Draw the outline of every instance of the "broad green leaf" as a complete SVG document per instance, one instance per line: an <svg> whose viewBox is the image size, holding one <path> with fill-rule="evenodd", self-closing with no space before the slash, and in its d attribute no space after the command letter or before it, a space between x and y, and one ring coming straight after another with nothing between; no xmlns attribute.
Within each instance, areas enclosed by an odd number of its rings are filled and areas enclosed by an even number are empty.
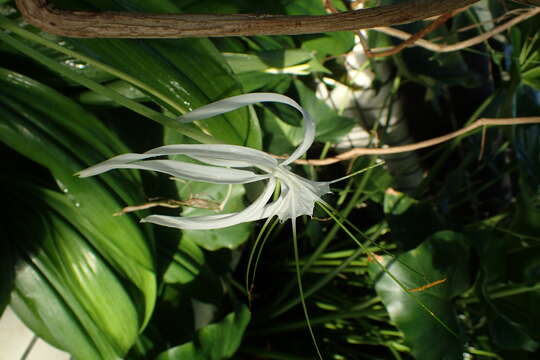
<svg viewBox="0 0 540 360"><path fill-rule="evenodd" d="M249 238L252 227L250 223L245 223L221 229L203 230L184 230L182 234L182 239L187 238L202 247L208 250L216 250L222 248L234 249L241 245ZM212 184L192 183L189 186L192 196L202 196L203 198L209 198L222 203L226 200L227 194L229 190L227 186L220 186ZM244 202L245 190L243 185L233 185L231 193L223 208L219 213L226 213L242 211L245 207ZM217 214L218 212L214 210L190 207L186 207L182 212L182 216L196 216ZM181 193L185 194L188 192L184 191Z"/></svg>
<svg viewBox="0 0 540 360"><path fill-rule="evenodd" d="M308 87L298 80L295 80L295 85L299 95L301 104L304 108L313 118L317 127L316 140L322 142L329 141L333 141L346 134L356 125L356 120L342 116L341 116L322 100L318 99L313 91L308 88Z"/></svg>
<svg viewBox="0 0 540 360"><path fill-rule="evenodd" d="M243 88L246 93L257 91L269 91L281 93L285 92L289 88L292 81L291 79L291 75L283 74L272 74L261 72L247 72L243 73L237 74L237 78L241 83Z"/></svg>
<svg viewBox="0 0 540 360"><path fill-rule="evenodd" d="M122 357L134 343L138 335L142 320L138 312L137 298L132 297L133 290L91 245L90 235L70 220L79 216L65 196L57 192L35 189L28 191L14 184L15 195L5 195L17 208L16 212L9 215L11 222L7 238L16 248L19 260L16 267L15 290L12 303L13 309L41 338L81 359L113 359Z"/></svg>
<svg viewBox="0 0 540 360"><path fill-rule="evenodd" d="M192 281L200 274L201 270L205 263L205 255L201 248L196 244L188 239L182 239L179 244L177 250L173 253L171 262L164 275L164 282L172 284L186 284ZM163 254L163 256L171 256L168 254Z"/></svg>
<svg viewBox="0 0 540 360"><path fill-rule="evenodd" d="M378 264L372 262L369 266L370 274L375 283L375 290L382 300L392 320L405 335L406 343L412 347L411 353L418 359L451 360L461 358L464 344L459 335L461 333L451 299L470 287L468 275L468 250L465 246L463 236L457 233L447 231L437 233L417 248L399 255L395 259L385 256L381 259L390 273L406 287L407 291L403 290L388 274L382 272ZM435 315L443 324L436 320Z"/></svg>
<svg viewBox="0 0 540 360"><path fill-rule="evenodd" d="M222 360L229 359L237 350L241 343L244 332L250 320L250 313L246 306L242 306L237 311L226 316L223 320L218 323L209 325L197 331L194 341L182 345L166 351L159 355L155 360Z"/></svg>
<svg viewBox="0 0 540 360"><path fill-rule="evenodd" d="M303 138L303 129L299 126L293 126L277 117L273 112L265 108L261 117L261 122L266 134L265 141L265 148L268 152L279 155L292 153L297 145L300 144Z"/></svg>
<svg viewBox="0 0 540 360"><path fill-rule="evenodd" d="M482 284L479 290L479 295L486 306L488 315L487 317L489 326L490 340L500 348L505 349L521 349L532 353L538 349L539 343L531 338L525 327L515 321L509 316L509 312L501 309L497 306L497 303L490 299L486 289Z"/></svg>
<svg viewBox="0 0 540 360"><path fill-rule="evenodd" d="M349 51L354 45L354 36L352 32L333 32L317 35L300 36L302 43L302 48L307 50L314 51L318 58L323 58L327 56L336 56L341 55ZM325 14L323 2L314 0L300 2L294 1L289 2L286 6L286 12L290 15L321 15ZM339 6L343 6L337 2L334 2Z"/></svg>
<svg viewBox="0 0 540 360"><path fill-rule="evenodd" d="M131 216L113 217L112 214L124 206L121 198L127 203L141 202L140 183L134 173L122 173L106 175L98 179L80 179L72 175L77 171L95 163L104 157L108 158L121 152L125 152L125 148L116 137L93 117L73 102L49 88L21 75L5 71L0 73L0 81L5 85L0 88L0 140L20 153L49 169L69 202L71 208L77 215L72 218L77 227L89 235L89 240L98 253L118 272L128 286L133 286L131 291L137 305L142 327L149 319L155 302L156 290L152 244L149 235L143 232L143 227L136 223Z"/></svg>
<svg viewBox="0 0 540 360"><path fill-rule="evenodd" d="M130 99L138 102L149 101L150 99L147 95L142 92L136 87L125 81L119 80L106 84L107 87ZM119 106L113 100L101 94L88 90L79 95L79 101L84 104L96 105Z"/></svg>
<svg viewBox="0 0 540 360"><path fill-rule="evenodd" d="M509 312L504 300L498 302L489 295L488 286L498 280L504 280L506 277L506 268L513 265L509 262L508 255L504 250L505 245L504 240L498 237L495 232L487 231L480 231L473 234L474 238L473 244L479 256L481 268L477 282L477 293L485 307L489 327L490 339L497 347L505 349L520 349L532 352L538 348L538 342L532 339L524 326L514 320L515 312Z"/></svg>
<svg viewBox="0 0 540 360"><path fill-rule="evenodd" d="M287 68L303 63L309 62L313 57L310 51L299 49L285 49L281 50L267 51L256 54L234 53L223 53L223 55L229 65L235 73L242 73L254 71L259 71L263 72L268 71L271 69L276 72L285 72Z"/></svg>
<svg viewBox="0 0 540 360"><path fill-rule="evenodd" d="M148 40L90 39L68 39L69 43L78 50L138 79L161 95L159 98L153 97L155 101L176 114L189 111L213 101L241 93L241 87L222 56L208 39ZM260 147L260 134L256 120L249 116L247 108L211 119L199 123L216 138L226 143ZM170 1L152 2L137 0L119 3L107 0L93 4L103 10L118 9L128 10L141 9L151 12L169 12L173 9L180 10ZM81 1L69 1L69 7L85 6ZM61 6L66 6L68 2L60 1Z"/></svg>

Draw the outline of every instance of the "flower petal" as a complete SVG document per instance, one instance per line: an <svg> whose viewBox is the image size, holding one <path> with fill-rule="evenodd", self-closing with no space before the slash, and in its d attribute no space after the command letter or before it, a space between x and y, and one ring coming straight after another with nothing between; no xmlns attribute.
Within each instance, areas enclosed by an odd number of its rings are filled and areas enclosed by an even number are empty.
<svg viewBox="0 0 540 360"><path fill-rule="evenodd" d="M119 168L128 163L145 158L144 154L132 153L125 154L119 155L97 164L80 171L74 175L84 178L100 174L106 172L110 170Z"/></svg>
<svg viewBox="0 0 540 360"><path fill-rule="evenodd" d="M117 156L81 171L77 175L81 177L87 177L103 173L113 169L125 168L151 170L160 172L184 179L221 184L242 184L257 181L268 178L268 175L259 175L251 171L195 164L186 162L169 160L156 160L136 161L158 156L174 154L196 154L222 156L216 160L208 159L209 164L214 161L214 165L226 164L225 159L230 156L238 158L247 159L247 161L237 161L237 165L256 166L271 166L275 168L276 160L266 154L250 148L232 147L226 145L206 151L202 148L206 145L175 145L159 147L142 154L130 153ZM260 153L267 155L262 157Z"/></svg>
<svg viewBox="0 0 540 360"><path fill-rule="evenodd" d="M304 121L304 138L301 144L293 153L290 157L283 162L284 165L291 163L301 157L307 151L314 141L315 133L315 124L310 116L297 102L286 96L273 93L252 93L232 97L221 100L215 102L201 107L193 111L178 118L180 122L190 122L205 119L228 112L232 111L241 107L260 102L274 102L283 103L295 108L302 114Z"/></svg>
<svg viewBox="0 0 540 360"><path fill-rule="evenodd" d="M299 216L304 215L312 216L314 208L315 202L322 202L321 196L330 192L329 183L312 181L299 176L281 167L275 175L280 180L282 185L280 195L277 200L266 206L261 218L271 217L276 215L282 221L289 219L294 219Z"/></svg>
<svg viewBox="0 0 540 360"><path fill-rule="evenodd" d="M270 175L259 175L251 171L202 165L172 160L146 160L117 165L116 168L124 168L148 170L160 172L176 177L189 180L219 184L243 184L257 181L265 179Z"/></svg>
<svg viewBox="0 0 540 360"><path fill-rule="evenodd" d="M252 203L242 211L234 213L203 216L185 217L178 217L159 215L151 215L143 219L142 221L170 227L188 230L203 230L223 228L238 224L257 220L261 219L265 206L271 197L275 189L276 181L274 178L270 178L262 194Z"/></svg>
<svg viewBox="0 0 540 360"><path fill-rule="evenodd" d="M247 147L233 145L219 144L193 144L191 145L172 145L162 146L151 150L145 153L152 156L171 155L186 155L190 157L209 164L214 165L232 167L250 167L255 166L267 169L277 167L278 161L265 152Z"/></svg>

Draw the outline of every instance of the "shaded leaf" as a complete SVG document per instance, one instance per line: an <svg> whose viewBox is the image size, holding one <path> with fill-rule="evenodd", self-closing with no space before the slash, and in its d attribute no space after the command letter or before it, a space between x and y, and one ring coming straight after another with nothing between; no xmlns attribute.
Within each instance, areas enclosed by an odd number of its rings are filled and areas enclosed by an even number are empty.
<svg viewBox="0 0 540 360"><path fill-rule="evenodd" d="M382 300L392 320L405 335L406 342L412 347L412 353L416 358L425 360L462 359L463 341L458 335L460 331L451 299L469 287L468 268L468 251L463 242L463 236L457 233L447 231L437 233L417 248L399 255L395 260L384 255L383 260L387 268L409 291L404 291L397 283L372 262L369 266L370 273L375 282L375 289ZM417 302L424 304L433 314L431 314ZM433 313L441 320L445 327L435 319Z"/></svg>
<svg viewBox="0 0 540 360"><path fill-rule="evenodd" d="M430 235L441 229L440 227L439 220L430 205L425 202L421 202L403 193L390 188L385 191L383 205L385 214L392 231L392 236L399 245L405 250L411 249L417 246Z"/></svg>
<svg viewBox="0 0 540 360"><path fill-rule="evenodd" d="M316 140L322 142L329 141L333 141L345 135L356 125L356 120L342 116L338 114L328 105L316 97L315 93L300 81L295 80L295 85L299 95L301 104L304 108L313 118L316 124Z"/></svg>
<svg viewBox="0 0 540 360"><path fill-rule="evenodd" d="M159 355L155 360L224 360L230 358L236 351L240 345L245 330L250 320L250 313L246 306L242 306L235 312L228 315L219 323L209 325L197 331L194 341L182 345L171 349Z"/></svg>
<svg viewBox="0 0 540 360"><path fill-rule="evenodd" d="M310 51L299 49L285 49L281 50L267 51L256 54L234 53L224 53L223 56L229 65L235 73L243 73L253 71L259 71L263 72L273 68L276 71L285 69L292 66L310 61L313 57Z"/></svg>

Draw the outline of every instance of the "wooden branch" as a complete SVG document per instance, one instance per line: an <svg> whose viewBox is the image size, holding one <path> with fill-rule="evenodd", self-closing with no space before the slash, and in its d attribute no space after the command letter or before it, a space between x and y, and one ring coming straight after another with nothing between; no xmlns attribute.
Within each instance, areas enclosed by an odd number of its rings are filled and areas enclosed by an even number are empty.
<svg viewBox="0 0 540 360"><path fill-rule="evenodd" d="M15 0L18 8L29 23L47 32L63 36L88 38L156 38L208 37L263 35L290 35L365 29L407 23L443 14L475 3L480 0L411 0L401 3L328 15L308 16L297 15L293 16L281 15L247 14L159 14L142 13L74 11L59 9L50 4L48 0Z"/></svg>
<svg viewBox="0 0 540 360"><path fill-rule="evenodd" d="M459 9L442 15L436 19L430 24L417 33L412 35L402 43L390 49L382 51L374 51L370 50L368 45L361 34L359 34L364 50L365 55L369 58L384 57L393 55L401 51L405 48L409 46L441 26L447 21L458 13L465 9Z"/></svg>
<svg viewBox="0 0 540 360"><path fill-rule="evenodd" d="M440 53L457 51L479 44L500 33L519 23L539 14L540 14L540 7L535 7L528 10L503 24L481 34L466 40L453 44L440 44L422 39L417 39L414 43L408 45L417 45L434 52L440 52ZM373 30L402 39L409 39L413 35L403 31L388 27L378 27L373 29Z"/></svg>
<svg viewBox="0 0 540 360"><path fill-rule="evenodd" d="M365 155L387 155L407 152L421 149L437 145L453 139L481 127L494 126L524 125L527 124L540 124L540 117L522 117L520 118L501 118L497 119L485 118L480 119L463 128L445 135L416 143L406 145L381 148L354 148L348 151L333 157L321 159L297 160L293 163L300 164L318 166L324 166L347 160L350 160ZM287 158L284 156L276 156L276 158Z"/></svg>

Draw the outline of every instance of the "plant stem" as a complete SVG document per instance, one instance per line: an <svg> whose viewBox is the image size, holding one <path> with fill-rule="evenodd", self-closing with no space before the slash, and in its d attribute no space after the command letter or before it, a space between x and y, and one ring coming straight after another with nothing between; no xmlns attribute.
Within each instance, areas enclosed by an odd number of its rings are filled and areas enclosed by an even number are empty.
<svg viewBox="0 0 540 360"><path fill-rule="evenodd" d="M337 233L341 226L334 224L331 230L327 234L321 243L302 267L301 274L305 273L321 255L328 246ZM350 200L345 208L342 212L344 218L346 218L355 207L363 193L364 189L373 169L369 169L365 174ZM275 302L275 306L277 309L269 316L274 317L283 312L279 306L294 287L295 282L291 281L283 289L280 297ZM376 160L373 160L370 165L374 164Z"/></svg>
<svg viewBox="0 0 540 360"><path fill-rule="evenodd" d="M490 299L495 299L507 297L540 290L540 282L532 286L523 286L515 288L505 289L492 292L488 294ZM480 299L476 297L469 298L461 299L457 300L458 305L465 305L473 303L476 303L480 301Z"/></svg>

